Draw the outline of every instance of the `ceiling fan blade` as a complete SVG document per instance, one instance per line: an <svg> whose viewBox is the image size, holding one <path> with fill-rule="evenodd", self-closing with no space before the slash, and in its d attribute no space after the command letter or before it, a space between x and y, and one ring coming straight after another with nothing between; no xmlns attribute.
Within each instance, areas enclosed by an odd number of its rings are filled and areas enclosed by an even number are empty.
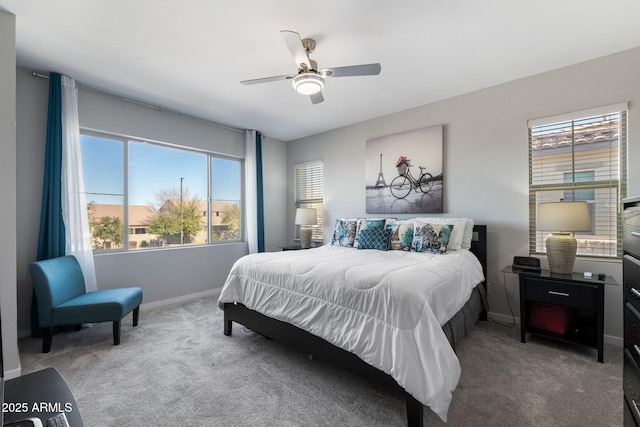
<svg viewBox="0 0 640 427"><path fill-rule="evenodd" d="M381 72L381 65L378 63L373 63L371 64L367 64L351 66L340 67L336 67L324 69L318 73L324 77L339 77L354 76L377 75Z"/></svg>
<svg viewBox="0 0 640 427"><path fill-rule="evenodd" d="M306 51L303 46L301 37L300 37L299 33L293 31L287 30L281 30L280 34L283 40L294 58L296 65L298 69L303 68L301 64L305 65L307 69L312 69L309 57Z"/></svg>
<svg viewBox="0 0 640 427"><path fill-rule="evenodd" d="M283 75L279 76L275 76L271 77L254 79L241 81L240 83L244 85L250 85L270 82L291 79L295 77L295 75Z"/></svg>
<svg viewBox="0 0 640 427"><path fill-rule="evenodd" d="M311 101L314 105L324 101L324 96L323 98L322 92L318 92L314 94L311 94L310 96Z"/></svg>

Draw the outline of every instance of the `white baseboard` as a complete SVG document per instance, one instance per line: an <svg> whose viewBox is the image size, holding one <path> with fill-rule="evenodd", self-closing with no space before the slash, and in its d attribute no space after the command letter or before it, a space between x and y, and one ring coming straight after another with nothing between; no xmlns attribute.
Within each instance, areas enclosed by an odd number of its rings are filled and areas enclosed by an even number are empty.
<svg viewBox="0 0 640 427"><path fill-rule="evenodd" d="M141 304L141 310L146 309L153 309L173 304L180 303L200 298L219 295L221 288L216 288L218 289L213 289L196 293L181 296L163 300L146 303Z"/></svg>
<svg viewBox="0 0 640 427"><path fill-rule="evenodd" d="M520 325L520 319L519 317L515 317L515 318L509 315L499 314L501 313L488 312L487 314L488 318L497 322L510 325L514 323L514 321L516 325Z"/></svg>
<svg viewBox="0 0 640 427"><path fill-rule="evenodd" d="M604 334L604 340L605 344L609 344L617 346L622 347L624 346L624 342L622 337L618 337Z"/></svg>
<svg viewBox="0 0 640 427"><path fill-rule="evenodd" d="M209 290L177 297L163 300L146 303L141 304L141 309L153 309L167 305L185 302L190 300L195 299L206 297L219 295L221 288L218 288ZM32 336L31 335L31 330L29 329L18 331L18 339Z"/></svg>
<svg viewBox="0 0 640 427"><path fill-rule="evenodd" d="M17 367L19 368L12 369L4 372L4 380L8 380L22 376L21 375L21 366Z"/></svg>

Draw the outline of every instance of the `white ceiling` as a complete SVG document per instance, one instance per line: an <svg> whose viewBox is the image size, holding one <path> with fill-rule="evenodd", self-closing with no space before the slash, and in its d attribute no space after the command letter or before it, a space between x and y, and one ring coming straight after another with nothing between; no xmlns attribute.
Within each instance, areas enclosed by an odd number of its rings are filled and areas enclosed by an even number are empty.
<svg viewBox="0 0 640 427"><path fill-rule="evenodd" d="M560 67L640 46L640 0L562 0L330 0L316 1L292 0L0 0L0 7L16 15L17 64L38 71L55 71L75 78L80 84L234 127L256 129L265 135L286 141L355 123ZM297 72L296 66L278 31L293 30L318 41L313 57L321 68L379 62L383 68L379 76L328 78L323 93L326 102L315 105L292 89L290 80L250 86L241 85L238 81Z"/></svg>

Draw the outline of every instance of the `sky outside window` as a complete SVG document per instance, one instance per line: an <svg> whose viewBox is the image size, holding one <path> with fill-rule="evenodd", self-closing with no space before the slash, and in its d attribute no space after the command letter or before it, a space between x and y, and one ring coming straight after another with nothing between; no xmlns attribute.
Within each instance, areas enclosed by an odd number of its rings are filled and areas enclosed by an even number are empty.
<svg viewBox="0 0 640 427"><path fill-rule="evenodd" d="M123 204L123 142L117 141L85 135L81 135L81 144L85 189L87 193L86 199L88 203L93 202L100 204Z"/></svg>
<svg viewBox="0 0 640 427"><path fill-rule="evenodd" d="M148 205L154 202L154 195L159 191L165 189L179 189L183 177L183 190L188 190L191 197L196 197L201 200L207 200L206 158L205 154L169 148L151 144L129 142L129 205ZM123 164L123 152L124 146L122 142L82 134L81 140L85 185L87 193L87 201L102 204L122 204L124 183ZM215 200L240 200L241 192L240 174L241 162L234 160L211 157L212 195Z"/></svg>
<svg viewBox="0 0 640 427"><path fill-rule="evenodd" d="M212 158L211 164L212 186L212 200L239 201L241 192L240 169L240 161L217 158Z"/></svg>
<svg viewBox="0 0 640 427"><path fill-rule="evenodd" d="M207 156L204 154L168 148L150 144L129 142L129 205L149 205L156 202L155 195L162 191L172 191L179 194L182 177L183 190L191 198L202 200L207 200Z"/></svg>

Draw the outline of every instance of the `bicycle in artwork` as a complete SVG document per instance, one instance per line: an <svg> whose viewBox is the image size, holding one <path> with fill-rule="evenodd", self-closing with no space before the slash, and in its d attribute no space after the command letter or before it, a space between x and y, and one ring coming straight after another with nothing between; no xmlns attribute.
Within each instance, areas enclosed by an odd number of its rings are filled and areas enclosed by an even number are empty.
<svg viewBox="0 0 640 427"><path fill-rule="evenodd" d="M392 180L390 187L390 191L393 196L399 199L402 199L408 196L412 190L418 191L418 190L425 194L430 192L433 186L433 177L430 173L425 171L426 167L418 166L421 172L417 180L413 175L410 168L414 166L410 164L410 160L403 156L401 156L396 166L398 170L399 175Z"/></svg>

